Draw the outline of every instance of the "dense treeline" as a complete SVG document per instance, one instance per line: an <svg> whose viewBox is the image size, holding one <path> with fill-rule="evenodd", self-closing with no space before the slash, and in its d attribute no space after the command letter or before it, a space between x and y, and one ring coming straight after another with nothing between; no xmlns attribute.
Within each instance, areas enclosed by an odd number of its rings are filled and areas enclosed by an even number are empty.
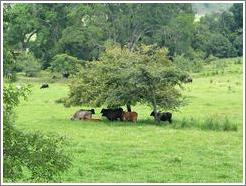
<svg viewBox="0 0 246 186"><path fill-rule="evenodd" d="M121 47L127 47L131 52L140 44L150 45L154 44L160 47L168 48L168 55L170 59L180 55L192 60L197 57L204 59L212 55L216 57L227 57L242 56L242 50L243 36L242 21L243 17L242 13L243 9L242 4L234 4L229 10L219 14L213 14L204 16L199 21L195 21L195 13L192 8L192 4L10 4L4 5L4 74L13 77L15 72L24 71L28 76L32 76L41 69L46 69L52 66L52 62L63 56L69 57L76 61L83 63L83 61L92 61L99 58L100 54L105 50L104 44L109 40L120 44ZM29 65L25 65L27 61L31 61Z"/></svg>

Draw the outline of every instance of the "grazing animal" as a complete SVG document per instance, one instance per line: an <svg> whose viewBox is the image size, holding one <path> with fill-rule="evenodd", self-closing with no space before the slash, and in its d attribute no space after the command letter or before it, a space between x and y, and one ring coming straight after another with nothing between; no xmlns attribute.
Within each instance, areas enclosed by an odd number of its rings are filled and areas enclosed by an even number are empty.
<svg viewBox="0 0 246 186"><path fill-rule="evenodd" d="M120 119L122 122L123 120L123 109L121 108L117 108L115 109L102 109L100 113L102 113L102 116L105 116L108 120L112 121Z"/></svg>
<svg viewBox="0 0 246 186"><path fill-rule="evenodd" d="M128 121L136 122L137 121L138 113L134 112L123 112L123 120Z"/></svg>
<svg viewBox="0 0 246 186"><path fill-rule="evenodd" d="M63 74L62 74L64 78L68 78L70 74L67 72L63 72Z"/></svg>
<svg viewBox="0 0 246 186"><path fill-rule="evenodd" d="M158 112L157 115L157 119L161 121L169 121L169 123L172 123L172 113L168 112ZM155 117L155 115L154 111L149 115Z"/></svg>
<svg viewBox="0 0 246 186"><path fill-rule="evenodd" d="M190 77L188 77L184 79L184 83L192 83L193 80L192 77L188 76Z"/></svg>
<svg viewBox="0 0 246 186"><path fill-rule="evenodd" d="M71 118L71 120L77 120L75 119L82 120L88 120L92 119L92 114L95 114L94 109L89 110L85 110L81 109L75 113Z"/></svg>
<svg viewBox="0 0 246 186"><path fill-rule="evenodd" d="M48 83L43 83L40 88L41 89L45 88L49 88L49 87Z"/></svg>

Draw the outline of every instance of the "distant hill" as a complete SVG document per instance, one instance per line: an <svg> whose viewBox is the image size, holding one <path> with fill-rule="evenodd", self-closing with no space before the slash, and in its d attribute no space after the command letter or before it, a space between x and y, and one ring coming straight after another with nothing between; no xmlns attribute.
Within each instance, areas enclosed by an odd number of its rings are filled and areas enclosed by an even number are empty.
<svg viewBox="0 0 246 186"><path fill-rule="evenodd" d="M202 16L206 14L221 12L230 8L233 4L234 3L192 3L192 7L195 12L200 16Z"/></svg>

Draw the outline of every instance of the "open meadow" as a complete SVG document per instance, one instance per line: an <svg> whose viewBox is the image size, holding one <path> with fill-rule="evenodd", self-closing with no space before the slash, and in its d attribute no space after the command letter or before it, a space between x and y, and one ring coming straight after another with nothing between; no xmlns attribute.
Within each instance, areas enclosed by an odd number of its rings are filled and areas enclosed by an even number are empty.
<svg viewBox="0 0 246 186"><path fill-rule="evenodd" d="M28 83L32 85L31 93L27 101L22 101L16 110L16 127L22 131L39 131L45 134L54 134L66 137L68 144L63 148L72 158L72 165L70 169L61 175L61 182L86 183L92 182L107 183L137 183L141 182L156 183L192 183L242 182L243 175L243 70L242 58L233 58L229 59L221 59L204 66L201 72L192 74L193 82L185 84L184 94L187 98L187 104L173 113L173 124L164 122L157 126L150 114L152 110L148 105L133 105L132 110L137 112L139 116L137 123L125 122L111 122L104 118L101 122L85 121L71 121L70 118L78 109L87 107L71 107L67 108L54 102L58 99L68 95L68 80L53 81L50 74L46 73L36 78L28 78L20 75L16 84ZM46 89L40 89L41 82L48 82L50 86ZM100 112L102 108L95 108L96 114L92 117L101 118ZM28 172L24 176L19 182L27 182Z"/></svg>

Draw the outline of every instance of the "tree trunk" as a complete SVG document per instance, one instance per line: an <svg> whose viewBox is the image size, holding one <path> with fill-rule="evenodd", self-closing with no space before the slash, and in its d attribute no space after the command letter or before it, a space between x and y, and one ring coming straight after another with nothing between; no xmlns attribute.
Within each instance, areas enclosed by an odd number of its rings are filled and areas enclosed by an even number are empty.
<svg viewBox="0 0 246 186"><path fill-rule="evenodd" d="M129 104L125 105L127 106L127 111L130 112L131 112L131 105Z"/></svg>
<svg viewBox="0 0 246 186"><path fill-rule="evenodd" d="M157 108L156 99L153 91L152 93L153 101L152 102L154 114L155 121L159 123L160 123L160 119L157 114Z"/></svg>

